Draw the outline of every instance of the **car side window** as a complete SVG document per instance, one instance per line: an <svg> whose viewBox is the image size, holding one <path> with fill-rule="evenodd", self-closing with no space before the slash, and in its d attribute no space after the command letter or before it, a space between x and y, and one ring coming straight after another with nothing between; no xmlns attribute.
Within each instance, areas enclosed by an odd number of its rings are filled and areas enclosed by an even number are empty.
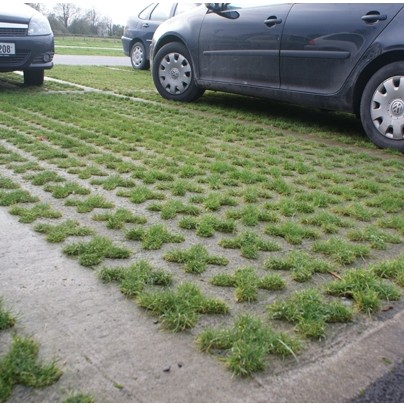
<svg viewBox="0 0 404 404"><path fill-rule="evenodd" d="M177 15L187 11L195 7L197 5L195 4L200 4L198 3L178 3L175 11L175 15Z"/></svg>
<svg viewBox="0 0 404 404"><path fill-rule="evenodd" d="M261 6L266 5L268 5L268 2L261 1L258 1L254 2L246 2L226 3L226 9L230 10L235 9L252 8Z"/></svg>
<svg viewBox="0 0 404 404"><path fill-rule="evenodd" d="M158 3L157 7L153 10L151 16L150 20L160 21L164 21L169 18L171 17L172 3Z"/></svg>
<svg viewBox="0 0 404 404"><path fill-rule="evenodd" d="M139 15L139 18L143 20L149 20L150 18L150 14L153 9L156 5L156 3L152 3L144 9Z"/></svg>

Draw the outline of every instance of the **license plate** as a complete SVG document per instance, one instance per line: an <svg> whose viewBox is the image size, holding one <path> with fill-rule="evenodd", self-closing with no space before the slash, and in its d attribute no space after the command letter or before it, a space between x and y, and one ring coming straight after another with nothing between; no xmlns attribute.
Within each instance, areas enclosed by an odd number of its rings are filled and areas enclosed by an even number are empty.
<svg viewBox="0 0 404 404"><path fill-rule="evenodd" d="M0 43L0 56L13 55L15 55L15 44L13 43Z"/></svg>

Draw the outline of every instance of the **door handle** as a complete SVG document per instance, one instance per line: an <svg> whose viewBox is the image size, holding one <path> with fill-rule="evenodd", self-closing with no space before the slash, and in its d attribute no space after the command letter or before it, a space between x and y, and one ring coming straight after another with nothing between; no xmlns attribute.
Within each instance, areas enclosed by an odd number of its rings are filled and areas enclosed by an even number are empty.
<svg viewBox="0 0 404 404"><path fill-rule="evenodd" d="M272 16L270 17L264 21L265 25L267 25L269 27L276 26L274 25L280 24L282 23L282 19L275 16Z"/></svg>
<svg viewBox="0 0 404 404"><path fill-rule="evenodd" d="M383 21L387 19L387 15L378 13L379 12L371 12L361 17L362 20L367 23L375 23L379 21Z"/></svg>
<svg viewBox="0 0 404 404"><path fill-rule="evenodd" d="M148 23L144 23L143 26L143 28L149 28L149 24Z"/></svg>

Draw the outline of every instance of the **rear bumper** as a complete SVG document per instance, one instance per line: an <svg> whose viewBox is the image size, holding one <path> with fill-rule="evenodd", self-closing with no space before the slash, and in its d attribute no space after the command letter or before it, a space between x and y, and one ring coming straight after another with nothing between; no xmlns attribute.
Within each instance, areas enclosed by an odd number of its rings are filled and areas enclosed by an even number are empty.
<svg viewBox="0 0 404 404"><path fill-rule="evenodd" d="M121 38L123 49L123 51L126 56L130 56L130 52L131 48L132 38L127 38L129 37L122 36Z"/></svg>

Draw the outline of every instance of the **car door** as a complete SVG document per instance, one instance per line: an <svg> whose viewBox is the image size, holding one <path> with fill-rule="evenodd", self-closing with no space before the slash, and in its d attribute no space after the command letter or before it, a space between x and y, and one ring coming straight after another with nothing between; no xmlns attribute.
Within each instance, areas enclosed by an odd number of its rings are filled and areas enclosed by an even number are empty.
<svg viewBox="0 0 404 404"><path fill-rule="evenodd" d="M145 40L148 45L150 45L153 35L159 25L164 21L171 17L172 17L176 3L154 3L148 8L143 11L138 17L142 20L141 25L141 29L142 33L141 37Z"/></svg>
<svg viewBox="0 0 404 404"><path fill-rule="evenodd" d="M354 67L370 45L402 7L402 4L341 4L318 3L314 4L295 4L290 11L284 29L281 46L280 59L280 77L282 89L329 94L337 92L342 86Z"/></svg>
<svg viewBox="0 0 404 404"><path fill-rule="evenodd" d="M199 44L199 71L200 79L212 82L228 83L245 86L252 86L279 87L279 59L280 41L285 19L290 8L290 4L262 6L256 6L252 3L245 3L239 5L235 3L222 3L227 5L224 11L218 12L207 12L201 27Z"/></svg>

